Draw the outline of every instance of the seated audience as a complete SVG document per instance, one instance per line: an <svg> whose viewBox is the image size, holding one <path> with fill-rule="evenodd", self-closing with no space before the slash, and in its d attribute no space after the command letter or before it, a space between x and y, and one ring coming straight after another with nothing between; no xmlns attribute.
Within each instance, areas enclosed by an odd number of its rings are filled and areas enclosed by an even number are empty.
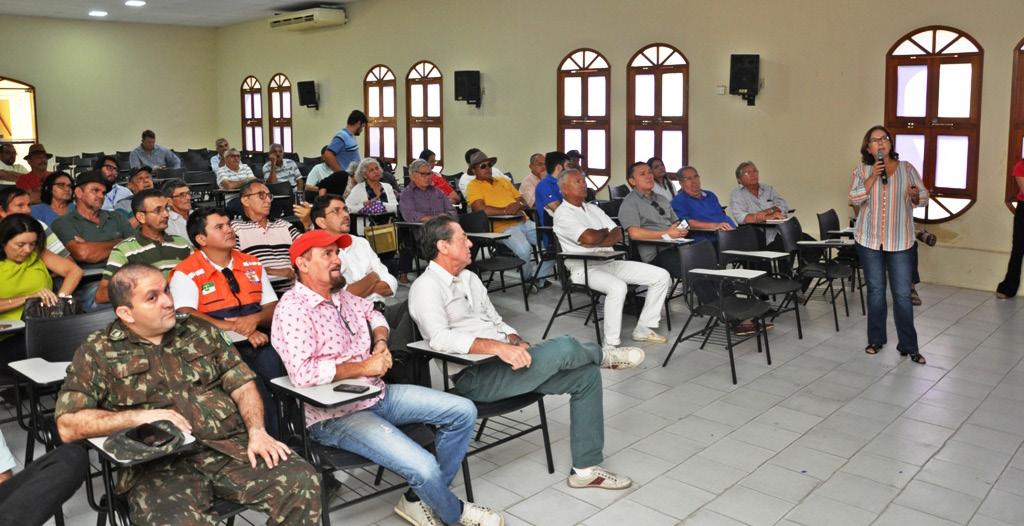
<svg viewBox="0 0 1024 526"><path fill-rule="evenodd" d="M483 152L478 151L471 157L467 172L474 174L474 179L469 185L467 201L473 211L484 211L488 216L501 215L514 215L520 217L510 220L497 220L492 222L492 231L510 233L510 238L497 241L509 249L525 263L523 270L526 279L531 281L535 290L546 288L551 284L545 277L552 275L553 261L544 261L537 273L532 255L532 247L537 244L536 226L523 212L527 205L521 195L508 179L492 177L493 166L496 161L495 157L489 157ZM533 276L539 276L535 281Z"/></svg>
<svg viewBox="0 0 1024 526"><path fill-rule="evenodd" d="M714 231L735 229L736 224L724 211L717 197L713 192L702 190L699 174L695 168L689 166L680 169L677 174L681 182L681 189L672 200L672 208L678 218L688 222L690 230L690 237L697 239L705 239L718 240Z"/></svg>
<svg viewBox="0 0 1024 526"><path fill-rule="evenodd" d="M108 284L113 274L126 264L139 263L149 265L161 271L166 277L175 266L191 254L191 247L185 238L167 233L169 215L166 197L158 190L150 188L136 192L131 200L134 217L139 226L136 234L119 243L112 249L103 272L103 276L96 291L95 303L108 303Z"/></svg>
<svg viewBox="0 0 1024 526"><path fill-rule="evenodd" d="M129 163L130 168L138 168L144 166L148 166L154 169L168 168L173 169L181 168L181 160L171 151L161 146L156 144L156 137L154 132L150 130L144 130L141 135L141 144L130 152Z"/></svg>
<svg viewBox="0 0 1024 526"><path fill-rule="evenodd" d="M29 194L22 189L15 187L5 187L0 190L0 219L10 214L31 214L31 208L29 204ZM49 226L44 221L39 221L44 233L44 244L49 251L61 257L70 258L71 254Z"/></svg>
<svg viewBox="0 0 1024 526"><path fill-rule="evenodd" d="M275 143L271 145L267 158L267 162L263 165L262 171L264 179L268 184L288 182L294 189L298 180L301 176L297 165L293 160L285 158L282 144Z"/></svg>
<svg viewBox="0 0 1024 526"><path fill-rule="evenodd" d="M351 242L341 248L341 256L345 262L342 273L345 280L344 288L353 295L370 300L379 310L384 311L384 300L393 297L398 288L397 280L390 273L366 239L358 236L351 236ZM312 207L311 216L315 228L335 235L350 234L350 215L344 202L339 195L327 194L316 199Z"/></svg>
<svg viewBox="0 0 1024 526"><path fill-rule="evenodd" d="M53 172L44 181L41 188L41 202L31 206L31 215L46 224L51 224L58 218L66 214L70 209L73 197L73 181L70 175L64 172Z"/></svg>
<svg viewBox="0 0 1024 526"><path fill-rule="evenodd" d="M451 202L435 184L435 180L439 176L430 170L429 162L419 159L409 165L410 183L402 193L399 203L399 208L403 219L412 222L425 222L437 215L445 215L456 216L456 210ZM412 270L412 259L416 249L410 245L400 250L399 259L399 282L409 284L407 273ZM416 243L416 233L414 229L411 233L414 239L404 239L406 243L412 245ZM457 195L453 190L452 194Z"/></svg>
<svg viewBox="0 0 1024 526"><path fill-rule="evenodd" d="M288 249L299 233L290 223L282 219L270 220L269 216L271 208L272 197L267 186L262 181L254 180L247 183L240 188L243 214L230 222L237 239L237 248L242 252L256 257L269 275L294 279L294 274L288 256Z"/></svg>
<svg viewBox="0 0 1024 526"><path fill-rule="evenodd" d="M149 190L154 188L154 184L151 172L149 171L148 167L141 167L132 170L127 187L129 194L125 197L118 200L114 205L114 209L127 215L135 219L134 213L132 208L133 196L145 190Z"/></svg>
<svg viewBox="0 0 1024 526"><path fill-rule="evenodd" d="M472 171L467 170L460 178L458 184L460 192L465 196L467 194L469 184L476 178ZM510 180L503 170L495 166L492 166L492 173L494 177ZM473 155L481 151L479 148L471 148L466 151L464 157L468 166Z"/></svg>
<svg viewBox="0 0 1024 526"><path fill-rule="evenodd" d="M25 214L18 213L7 215L0 223L0 294L0 320L21 320L25 303L31 298L39 298L43 305L55 305L63 298L70 298L82 276L82 270L70 259L53 253L45 248L43 228L38 221ZM25 358L25 338L21 335L0 335L0 366L6 374L6 364ZM53 293L53 274L64 279L57 293Z"/></svg>
<svg viewBox="0 0 1024 526"><path fill-rule="evenodd" d="M170 274L169 285L176 310L202 319L222 330L236 333L245 339L236 343L242 358L259 376L257 386L266 407L268 430L277 437L277 408L270 396L269 382L283 373L279 357L269 343L269 337L264 330L269 328L278 298L269 281L268 274L255 256L248 255L235 249L236 237L224 209L202 208L189 215L188 228L189 237L196 250L174 267Z"/></svg>
<svg viewBox="0 0 1024 526"><path fill-rule="evenodd" d="M89 460L88 450L81 444L65 444L37 459L17 474L12 473L17 464L0 432L0 518L0 524L11 525L42 525L61 511L61 505L75 494L88 474Z"/></svg>
<svg viewBox="0 0 1024 526"><path fill-rule="evenodd" d="M397 192L402 189L397 180L394 174L394 170L390 163L385 161L382 157L377 157L376 160L381 167L382 171L381 181L388 184Z"/></svg>
<svg viewBox="0 0 1024 526"><path fill-rule="evenodd" d="M366 158L359 162L355 175L356 180L360 182L353 187L346 199L346 204L350 210L362 213L395 213L398 209L398 201L392 185L382 181L383 171L378 161L372 158Z"/></svg>
<svg viewBox="0 0 1024 526"><path fill-rule="evenodd" d="M29 192L32 204L40 202L40 189L43 181L51 173L47 170L49 159L54 156L48 153L42 144L32 144L27 154L24 159L28 163L30 170L20 175L16 182L16 186Z"/></svg>
<svg viewBox="0 0 1024 526"><path fill-rule="evenodd" d="M638 240L679 239L687 236L689 230L677 217L672 208L671 201L655 190L657 184L648 164L638 162L629 167L627 179L633 189L621 202L618 215L619 221L628 234L631 243L635 244L641 261L666 269L673 277L683 279L677 247L671 246L661 246L643 243L634 243Z"/></svg>
<svg viewBox="0 0 1024 526"><path fill-rule="evenodd" d="M435 169L437 164L435 152L425 148L420 154L418 159L426 161L431 172L433 185L440 190L454 204L458 204L461 200L461 195L453 189L446 179ZM412 169L410 164L410 178Z"/></svg>
<svg viewBox="0 0 1024 526"><path fill-rule="evenodd" d="M491 510L459 499L448 487L458 472L474 427L477 409L470 401L455 395L415 385L386 385L381 377L392 367L392 356L388 345L389 327L382 314L375 310L372 303L343 289L346 280L341 269L347 262L339 250L348 246L352 237L317 229L300 236L293 245L290 254L298 276L295 286L283 296L273 318L273 346L281 352L290 380L297 386L322 385L345 379L354 379L381 389L380 394L368 400L326 410L307 406L305 420L312 438L320 443L356 453L404 477L413 490L399 499L394 512L413 524L483 524L497 526L503 524L502 516ZM436 451L432 454L403 434L398 425L420 422L437 426Z"/></svg>
<svg viewBox="0 0 1024 526"><path fill-rule="evenodd" d="M222 167L225 165L225 154L230 148L228 140L224 138L220 138L216 140L215 145L216 154L211 157L210 160L211 171L215 173Z"/></svg>
<svg viewBox="0 0 1024 526"><path fill-rule="evenodd" d="M671 180L667 173L665 165L661 158L657 157L652 157L646 162L653 175L655 184L653 191L670 201L675 197L676 192Z"/></svg>
<svg viewBox="0 0 1024 526"><path fill-rule="evenodd" d="M544 160L546 175L537 185L535 191L535 205L537 224L544 226L551 226L551 216L561 203L563 198L558 186L558 176L565 168L569 160L565 153L556 151L546 153Z"/></svg>
<svg viewBox="0 0 1024 526"><path fill-rule="evenodd" d="M28 172L27 168L20 164L16 164L16 158L17 152L13 143L7 142L0 142L0 184L12 184L17 181L21 175Z"/></svg>
<svg viewBox="0 0 1024 526"><path fill-rule="evenodd" d="M249 181L257 179L248 165L241 163L241 156L238 150L231 148L225 153L225 165L216 171L216 179L218 187L225 190L236 190ZM231 193L232 196L237 194Z"/></svg>
<svg viewBox="0 0 1024 526"><path fill-rule="evenodd" d="M535 206L536 193L535 195L537 184L546 176L545 157L542 153L535 153L530 156L529 165L529 173L522 181L518 190L529 207L532 208Z"/></svg>
<svg viewBox="0 0 1024 526"><path fill-rule="evenodd" d="M85 269L102 268L106 262L113 248L123 240L133 236L134 232L129 222L123 215L101 209L106 191L106 180L100 172L92 171L80 176L75 191L75 209L55 221L52 226L54 232L60 240L67 247L75 261ZM75 292L87 312L101 308L94 303L95 295L99 282L93 281Z"/></svg>
<svg viewBox="0 0 1024 526"><path fill-rule="evenodd" d="M321 180L329 176L334 173L327 164L326 162L320 162L312 167L306 177L304 185L304 191L309 192L318 193L319 189L318 186ZM324 146L321 150L321 158L327 150L327 146ZM327 192L331 194L335 192Z"/></svg>
<svg viewBox="0 0 1024 526"><path fill-rule="evenodd" d="M590 288L605 294L603 328L605 349L619 347L622 312L629 285L645 285L647 289L643 307L632 335L633 340L639 342L666 343L668 338L657 333L666 296L672 280L665 269L641 262L620 260L592 261L585 266L583 261L568 259L565 264L572 281L577 284L587 283ZM578 170L569 168L559 174L558 182L565 199L554 213L553 226L563 251L570 253L592 253L611 250L614 245L622 241L622 229L596 205L584 202L587 189L583 176ZM642 361L645 352L638 348L625 347L621 349L631 355L631 360Z"/></svg>
<svg viewBox="0 0 1024 526"><path fill-rule="evenodd" d="M787 203L777 192L774 188L766 184L759 184L759 172L756 166L750 161L744 161L737 166L735 173L737 181L740 185L731 192L729 210L737 224L762 223L769 219L785 219L788 211ZM782 249L781 238L778 237L778 230L774 228L764 229L766 247L777 251Z"/></svg>
<svg viewBox="0 0 1024 526"><path fill-rule="evenodd" d="M505 323L490 301L486 288L477 275L466 269L471 261L471 242L456 220L448 216L437 216L426 223L422 230L422 250L431 262L425 272L412 284L409 294L410 313L432 350L459 355L474 354L495 355L501 360L467 369L450 365L455 393L475 401L489 402L533 392L548 394L570 394L570 442L572 461L568 484L572 488L626 489L632 484L630 478L612 473L598 465L603 460L604 424L600 366L619 368L638 366L641 360L622 349L604 350L590 342L581 342L570 336L563 336L534 344L524 340L514 328Z"/></svg>
<svg viewBox="0 0 1024 526"><path fill-rule="evenodd" d="M107 155L101 158L96 161L94 168L102 174L106 181L106 186L107 192L104 199L102 207L103 210L113 211L119 202L126 200L130 209L130 202L133 192L126 187L117 183L119 172L119 165L116 157ZM152 171L148 166L144 166L133 169L133 174L140 170L147 174Z"/></svg>
<svg viewBox="0 0 1024 526"><path fill-rule="evenodd" d="M187 219L192 209L192 199L191 192L187 184L183 180L176 179L165 182L162 186L161 190L163 194L168 200L168 224L166 232L171 235L181 236L188 242L187 226Z"/></svg>
<svg viewBox="0 0 1024 526"><path fill-rule="evenodd" d="M360 147L355 137L360 136L368 121L366 116L361 110L353 110L347 118L346 125L336 133L321 155L331 172L346 171L353 171L352 165L357 164L361 161Z"/></svg>
<svg viewBox="0 0 1024 526"><path fill-rule="evenodd" d="M165 279L157 269L139 264L128 264L110 279L110 298L118 318L108 328L91 334L76 352L56 402L55 417L59 434L64 443L101 436L159 420L168 420L181 431L190 433L197 439L194 452L120 469L115 492L127 495L132 522L139 524L213 524L210 509L214 498L222 498L251 507L269 515L269 524L319 525L321 504L319 478L312 468L284 444L272 438L264 428L264 405L260 398L253 373L215 327L195 316L178 321Z"/></svg>

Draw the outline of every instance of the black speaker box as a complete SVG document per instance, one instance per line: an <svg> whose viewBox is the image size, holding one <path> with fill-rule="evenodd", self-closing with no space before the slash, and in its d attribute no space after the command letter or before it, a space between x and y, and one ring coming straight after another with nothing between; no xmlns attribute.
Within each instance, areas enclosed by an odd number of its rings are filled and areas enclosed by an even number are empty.
<svg viewBox="0 0 1024 526"><path fill-rule="evenodd" d="M299 81L297 84L298 97L300 106L314 106L318 104L317 96L316 92L315 81Z"/></svg>
<svg viewBox="0 0 1024 526"><path fill-rule="evenodd" d="M745 54L741 55L733 54L731 57L729 93L733 95L741 95L752 96L758 94L759 82L759 55L755 54Z"/></svg>
<svg viewBox="0 0 1024 526"><path fill-rule="evenodd" d="M481 96L480 71L455 71L455 100L460 101L465 101L469 103L479 103Z"/></svg>

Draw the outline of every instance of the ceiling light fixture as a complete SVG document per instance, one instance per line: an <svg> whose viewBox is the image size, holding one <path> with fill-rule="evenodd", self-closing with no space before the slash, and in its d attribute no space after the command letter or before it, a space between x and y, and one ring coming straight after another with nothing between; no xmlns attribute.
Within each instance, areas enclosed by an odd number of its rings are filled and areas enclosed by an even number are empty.
<svg viewBox="0 0 1024 526"><path fill-rule="evenodd" d="M124 5L130 7L141 7L146 5L146 2L143 0L129 0L125 1Z"/></svg>
<svg viewBox="0 0 1024 526"><path fill-rule="evenodd" d="M88 15L94 17L104 17L108 15L109 14L105 11L99 10L91 10L93 11L89 11Z"/></svg>

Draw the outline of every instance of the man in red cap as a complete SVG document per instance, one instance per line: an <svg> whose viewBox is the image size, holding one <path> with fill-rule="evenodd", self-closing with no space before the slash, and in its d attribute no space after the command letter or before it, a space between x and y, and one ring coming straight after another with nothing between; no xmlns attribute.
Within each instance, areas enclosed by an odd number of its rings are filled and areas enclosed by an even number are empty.
<svg viewBox="0 0 1024 526"><path fill-rule="evenodd" d="M272 342L282 357L292 384L301 387L326 384L343 379L354 379L381 388L381 393L374 398L332 409L320 409L307 405L305 417L310 436L318 442L358 454L406 478L412 489L399 499L394 511L410 523L418 525L445 524L501 526L504 520L498 512L458 499L449 487L463 460L476 418L476 405L462 397L417 385L397 384L386 386L381 378L393 364L388 344L389 328L383 314L375 310L372 302L346 291L339 249L348 247L353 240L346 234L333 234L324 230L314 230L298 237L290 247L289 256L297 276L295 286L283 295L273 317ZM402 433L396 424L427 423L437 427L436 451L433 455Z"/></svg>

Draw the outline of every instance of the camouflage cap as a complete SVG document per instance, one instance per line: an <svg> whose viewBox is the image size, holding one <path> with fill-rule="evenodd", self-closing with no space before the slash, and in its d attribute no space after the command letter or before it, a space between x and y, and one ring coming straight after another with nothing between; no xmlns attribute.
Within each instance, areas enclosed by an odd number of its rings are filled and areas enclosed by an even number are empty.
<svg viewBox="0 0 1024 526"><path fill-rule="evenodd" d="M184 437L180 430L169 420L160 420L146 424L112 433L103 443L103 447L108 453L119 461L136 463L143 462L164 456L176 450L184 441Z"/></svg>

